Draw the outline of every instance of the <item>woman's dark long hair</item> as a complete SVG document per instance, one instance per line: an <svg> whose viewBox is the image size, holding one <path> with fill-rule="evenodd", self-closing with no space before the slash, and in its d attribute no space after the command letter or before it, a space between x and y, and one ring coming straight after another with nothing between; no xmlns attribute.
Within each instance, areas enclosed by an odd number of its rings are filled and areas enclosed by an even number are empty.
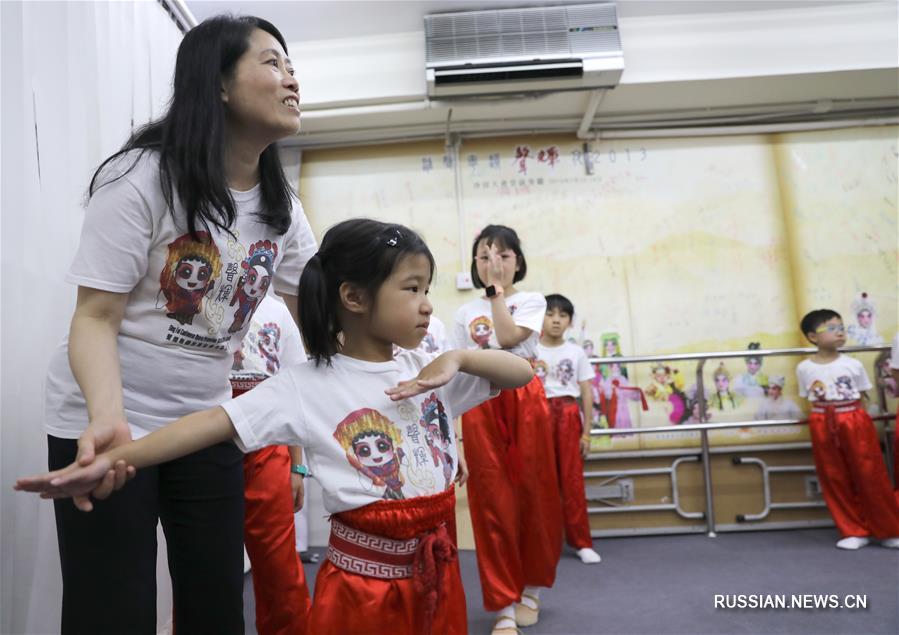
<svg viewBox="0 0 899 635"><path fill-rule="evenodd" d="M224 161L225 141L225 108L221 98L222 82L231 76L239 59L247 49L252 31L257 28L269 33L288 51L283 36L270 22L251 16L217 16L204 21L185 35L178 49L174 78L173 95L166 114L135 131L122 148L103 162L94 174L89 187L89 198L99 188L128 174L146 150L158 152L160 185L170 212L174 215L174 193L176 193L186 213L187 226L194 239L199 240L197 231L210 231L210 225L229 232L236 218L236 208L226 181ZM263 206L257 217L281 235L290 227L293 192L283 173L276 145L271 143L262 153L259 160L260 183ZM139 150L132 164L114 178L106 179L103 173L106 165L132 150Z"/></svg>
<svg viewBox="0 0 899 635"><path fill-rule="evenodd" d="M374 299L381 285L390 275L401 258L409 255L422 254L428 258L432 277L435 267L434 258L424 241L416 232L404 226L367 219L350 219L333 226L325 233L318 251L307 263L301 275L298 294L298 312L300 327L308 353L318 366L323 362L330 365L331 358L339 352L340 346L338 335L342 329L338 311L340 285L347 281L365 290Z"/></svg>

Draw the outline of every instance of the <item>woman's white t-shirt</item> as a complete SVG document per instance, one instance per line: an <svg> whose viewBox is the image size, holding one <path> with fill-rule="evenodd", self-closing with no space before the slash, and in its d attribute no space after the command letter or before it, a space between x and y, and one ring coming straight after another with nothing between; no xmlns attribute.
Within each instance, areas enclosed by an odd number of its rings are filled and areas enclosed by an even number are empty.
<svg viewBox="0 0 899 635"><path fill-rule="evenodd" d="M493 325L491 303L487 298L483 297L468 302L457 310L454 317L453 344L457 349L501 349L496 337ZM541 293L520 291L503 298L516 325L532 330L531 335L519 344L506 350L527 359L535 359L537 352L537 346L546 311L546 300Z"/></svg>
<svg viewBox="0 0 899 635"><path fill-rule="evenodd" d="M311 474L322 485L324 507L330 514L356 508L384 499L405 499L436 494L450 487L455 476L458 462L453 426L454 419L492 396L488 380L460 372L447 385L398 402L391 401L384 390L416 376L434 357L417 351L401 351L392 361L377 363L336 355L329 366L308 362L282 369L279 374L265 381L251 391L223 404L236 430L236 443L245 452L275 444L302 445Z"/></svg>
<svg viewBox="0 0 899 635"><path fill-rule="evenodd" d="M825 364L817 363L809 359L804 360L798 364L796 371L798 382L798 393L800 397L807 397L809 401L833 401L854 400L861 399L860 391L870 390L872 386L861 362L851 357L842 354L832 362Z"/></svg>
<svg viewBox="0 0 899 635"><path fill-rule="evenodd" d="M580 389L579 382L590 381L595 376L584 351L580 346L566 341L562 345L551 347L538 342L535 372L543 384L547 398L567 396L576 398L580 396Z"/></svg>
<svg viewBox="0 0 899 635"><path fill-rule="evenodd" d="M72 284L110 292L129 294L117 340L125 412L135 439L183 415L219 404L231 396L228 376L233 354L240 346L255 309L271 284L278 291L296 295L301 269L316 250L316 242L298 199L294 199L290 229L282 236L254 216L262 207L260 186L245 192L231 191L238 214L231 234L212 229L211 242L193 242L186 226L186 215L176 197L176 223L165 202L159 181L157 152L144 152L130 172L96 190L88 205L78 250L66 278ZM51 358L46 385L45 417L47 433L62 438L78 438L88 423L86 404L69 366L66 340ZM126 154L105 170L106 177L122 174L139 153Z"/></svg>

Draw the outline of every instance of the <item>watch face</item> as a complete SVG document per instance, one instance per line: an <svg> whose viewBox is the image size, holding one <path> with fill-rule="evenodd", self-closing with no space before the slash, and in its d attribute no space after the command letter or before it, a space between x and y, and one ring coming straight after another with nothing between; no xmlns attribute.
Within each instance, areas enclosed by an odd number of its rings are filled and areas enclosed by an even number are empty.
<svg viewBox="0 0 899 635"><path fill-rule="evenodd" d="M494 297L496 294L496 290L495 285L491 285L487 287L486 287L485 291L487 297Z"/></svg>

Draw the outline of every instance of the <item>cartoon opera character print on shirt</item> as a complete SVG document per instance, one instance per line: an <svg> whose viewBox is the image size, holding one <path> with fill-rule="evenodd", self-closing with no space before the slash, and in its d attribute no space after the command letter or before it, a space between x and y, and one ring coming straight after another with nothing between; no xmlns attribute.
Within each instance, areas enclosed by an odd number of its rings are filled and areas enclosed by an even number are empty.
<svg viewBox="0 0 899 635"><path fill-rule="evenodd" d="M168 252L165 264L160 275L161 292L166 300L165 308L167 317L177 321L181 324L192 324L194 316L200 312L203 297L213 290L221 269L221 258L217 247L207 232L197 232L198 242L189 234L182 235L168 245Z"/></svg>
<svg viewBox="0 0 899 635"><path fill-rule="evenodd" d="M405 499L402 488L405 481L399 469L405 453L401 447L403 440L400 430L387 418L376 410L369 408L362 408L347 415L337 427L333 435L344 450L348 461L353 467L372 481L373 485L385 487L383 499Z"/></svg>
<svg viewBox="0 0 899 635"><path fill-rule="evenodd" d="M835 388L838 396L843 400L853 399L855 392L851 378L847 375L836 377L835 384Z"/></svg>
<svg viewBox="0 0 899 635"><path fill-rule="evenodd" d="M547 363L543 360L538 359L533 362L533 368L535 376L540 380L541 384L545 385L548 372L548 367Z"/></svg>
<svg viewBox="0 0 899 635"><path fill-rule="evenodd" d="M269 322L264 324L257 334L257 339L258 349L261 357L265 360L267 373L274 375L279 371L280 367L279 350L280 352L280 339L281 331L279 325L273 322Z"/></svg>
<svg viewBox="0 0 899 635"><path fill-rule="evenodd" d="M422 413L419 423L425 430L425 439L430 451L436 468L443 462L443 473L445 480L445 489L449 488L454 474L454 461L449 451L451 442L448 417L442 404L437 397L436 393L431 393L421 404Z"/></svg>
<svg viewBox="0 0 899 635"><path fill-rule="evenodd" d="M489 339L493 331L492 326L492 321L486 316L478 316L469 323L469 332L472 340L478 344L480 348L485 349L489 348Z"/></svg>
<svg viewBox="0 0 899 635"><path fill-rule="evenodd" d="M574 365L572 360L568 359L561 359L558 364L556 370L560 382L564 387L574 380Z"/></svg>
<svg viewBox="0 0 899 635"><path fill-rule="evenodd" d="M250 318L258 305L265 296L271 282L274 262L278 252L277 244L266 240L254 243L250 248L248 255L241 264L243 271L238 283L238 289L230 303L231 307L238 303L233 322L228 330L229 334L241 330L246 320Z"/></svg>

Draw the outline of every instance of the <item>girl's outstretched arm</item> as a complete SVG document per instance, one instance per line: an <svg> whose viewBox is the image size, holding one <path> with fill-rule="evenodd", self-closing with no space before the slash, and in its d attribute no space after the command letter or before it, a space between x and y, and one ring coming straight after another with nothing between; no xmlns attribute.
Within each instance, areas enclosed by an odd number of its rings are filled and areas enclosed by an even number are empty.
<svg viewBox="0 0 899 635"><path fill-rule="evenodd" d="M236 432L224 408L216 407L188 415L141 439L114 448L98 456L94 462L86 466L79 466L77 461L65 468L38 476L17 479L14 489L39 493L45 498L57 498L76 497L76 506L83 511L91 511L92 505L87 495L106 481L108 486L111 478L109 472L120 472L123 464L136 469L166 462L233 438ZM126 480L117 475L114 487L107 489L120 489Z"/></svg>
<svg viewBox="0 0 899 635"><path fill-rule="evenodd" d="M416 378L400 383L396 386L385 391L394 401L405 399L446 384L460 371L487 379L495 389L516 388L526 384L533 378L533 371L529 362L518 356L501 350L453 350L442 354L422 369Z"/></svg>

